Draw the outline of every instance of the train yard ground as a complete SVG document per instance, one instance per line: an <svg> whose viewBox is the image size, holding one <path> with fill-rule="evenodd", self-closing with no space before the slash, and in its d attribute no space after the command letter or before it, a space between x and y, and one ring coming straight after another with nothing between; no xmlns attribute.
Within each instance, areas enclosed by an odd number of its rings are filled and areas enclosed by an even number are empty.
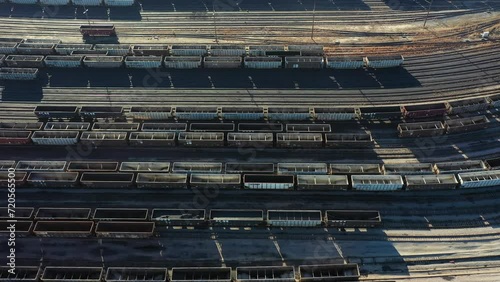
<svg viewBox="0 0 500 282"><path fill-rule="evenodd" d="M137 44L196 44L289 45L293 44L324 45L324 56L404 55L405 61L402 67L386 69L363 68L354 70L257 69L129 69L124 67L112 69L82 67L71 69L40 68L39 79L26 82L0 80L0 122L70 122L64 118L38 119L33 110L37 105L122 107L126 111L116 121L134 123L130 110L132 106L213 107L290 107L369 107L440 103L482 98L489 103L487 108L463 113L411 120L403 116L390 121L356 117L349 121L281 120L284 124L329 124L333 133L371 134L374 145L363 148L283 148L203 147L194 148L177 144L172 147L146 147L93 145L91 149L76 156L78 161L120 162L191 162L389 164L406 164L486 160L500 157L500 108L493 99L500 91L500 1L454 1L434 0L429 14L427 1L337 0L252 0L218 1L213 7L208 0L144 0L131 7L89 7L73 6L21 5L0 2L0 38L56 39L68 43L84 43L78 29L81 24L113 23L118 35L108 43ZM16 189L16 207L87 208L147 208L151 214L153 209L322 210L375 210L380 212L382 223L375 227L338 228L326 225L312 227L242 226L167 226L159 223L149 238L101 238L94 234L78 238L41 236L32 232L17 238L16 260L19 266L177 267L288 266L357 263L360 271L359 281L496 281L500 275L500 187L440 190L411 190L388 192L345 191L225 189L221 187L188 189L112 187L90 188L79 184L60 189L37 183ZM397 128L399 123L456 119L484 115L489 121L486 129L455 134L443 134L443 138L427 137L399 138ZM75 161L72 154L78 146L44 146L32 143L23 145L0 145L0 161ZM7 236L0 236L0 263L6 266ZM200 122L238 124L242 122L221 119ZM169 117L167 122L194 122ZM113 117L91 121L113 123ZM497 164L483 170L499 169ZM480 36L489 30L488 39Z"/></svg>

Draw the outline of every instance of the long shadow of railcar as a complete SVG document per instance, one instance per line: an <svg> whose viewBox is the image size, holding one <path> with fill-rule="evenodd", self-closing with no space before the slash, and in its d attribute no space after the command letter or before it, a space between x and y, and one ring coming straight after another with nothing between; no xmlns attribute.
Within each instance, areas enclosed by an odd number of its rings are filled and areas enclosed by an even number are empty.
<svg viewBox="0 0 500 282"><path fill-rule="evenodd" d="M2 92L2 101L29 101L38 102L42 100L43 96L42 87L47 84L40 80L28 81L22 81L16 80L14 81L4 81L3 84L4 88Z"/></svg>
<svg viewBox="0 0 500 282"><path fill-rule="evenodd" d="M462 9L487 9L498 10L500 7L500 2L496 1L455 1L439 0L435 0L430 8L432 12L433 11L455 10ZM409 11L421 11L429 9L429 2L422 0L411 1L399 0L384 0L385 4L390 8L394 10Z"/></svg>
<svg viewBox="0 0 500 282"><path fill-rule="evenodd" d="M372 9L368 6L363 0L357 0L353 1L347 0L336 0L334 1L333 1L336 7L336 10L346 11L355 10L363 10L367 11ZM326 1L329 2L328 0Z"/></svg>
<svg viewBox="0 0 500 282"><path fill-rule="evenodd" d="M212 11L212 1L204 0L206 1L198 0L190 0L186 1L182 0L167 1L157 0L139 0L140 5L142 5L143 10L148 11L178 12L206 12L207 10Z"/></svg>
<svg viewBox="0 0 500 282"><path fill-rule="evenodd" d="M298 1L276 0L269 1L267 0L258 0L254 1L244 0L238 5L242 10L255 11L272 11L273 9L276 11L314 11L314 1L316 11L330 11L343 10L347 11L364 10L370 10L370 7L360 0L353 1L343 0L336 1L320 0L306 0Z"/></svg>
<svg viewBox="0 0 500 282"><path fill-rule="evenodd" d="M418 87L422 85L408 72L403 68L376 70L362 70L297 69L256 70L252 69L127 69L123 68L117 69L102 69L80 68L69 71L54 69L46 70L51 76L51 86L65 87L86 87L89 81L91 86L124 87L129 87L131 78L133 87L156 88L238 88L275 89L342 89L395 88Z"/></svg>
<svg viewBox="0 0 500 282"><path fill-rule="evenodd" d="M81 6L73 6L69 5L65 6L53 6L31 5L8 4L0 4L0 16L4 17L23 18L32 18L36 19L45 18L63 19L92 20L108 20L108 8L109 10L109 18L112 20L141 20L140 8L138 6L124 7L88 7L85 9Z"/></svg>
<svg viewBox="0 0 500 282"><path fill-rule="evenodd" d="M418 87L422 86L420 82L409 72L403 67L396 67L398 68L377 69L373 70L369 70L369 73L373 74L374 79L378 81L383 88L401 88Z"/></svg>

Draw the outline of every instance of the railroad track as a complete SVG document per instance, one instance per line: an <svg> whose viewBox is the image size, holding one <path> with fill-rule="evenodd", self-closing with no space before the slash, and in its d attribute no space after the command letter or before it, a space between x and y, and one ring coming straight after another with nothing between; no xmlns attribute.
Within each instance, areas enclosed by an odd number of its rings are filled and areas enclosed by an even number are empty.
<svg viewBox="0 0 500 282"><path fill-rule="evenodd" d="M270 33L274 30L283 34L266 34L261 32L259 36L268 37L282 37L309 33L313 15L309 12L288 12L278 13L268 12L264 13L260 12L243 13L239 12L225 12L217 15L216 24L222 30L229 28L233 31L227 34L221 33L221 41L225 38L245 38L244 34L252 34L256 30L263 28ZM166 35L171 36L174 30L177 37L190 37L205 38L212 38L214 21L211 13L164 13L144 12L141 21L134 21L132 25L129 21L113 21L117 28L119 36L140 37L149 37L157 35ZM318 29L319 37L322 27L329 27L347 22L354 25L385 23L411 23L421 21L427 16L425 12L372 12L367 13L359 12L315 12L315 25ZM75 23L75 19L4 18L0 18L0 22L5 29L2 33L15 37L21 34L30 36L34 34L54 36L78 36L78 28L80 23ZM485 10L460 10L456 11L433 12L429 15L429 19L443 19L449 17L478 13ZM101 19L92 21L96 23L108 22ZM385 35L395 35L389 33ZM376 34L380 36L385 34Z"/></svg>
<svg viewBox="0 0 500 282"><path fill-rule="evenodd" d="M212 89L156 88L145 88L141 87L127 88L60 88L56 87L44 88L42 103L64 104L68 103L81 104L85 103L125 105L136 104L167 103L177 105L189 105L196 104L202 101L211 105L230 105L236 102L241 105L263 106L272 105L317 105L319 100L325 106L335 105L340 106L422 103L429 101L435 102L487 96L497 94L500 88L500 57L497 45L486 45L476 49L466 50L459 53L453 52L430 55L426 57L419 56L407 58L406 70L423 87L399 88L383 88L385 80L389 78L386 73L367 70L364 75L371 80L382 80L380 88L327 90L323 89L300 89L300 83L297 84L299 89L276 90L268 89ZM128 73L133 73L135 77L148 76L147 72L138 72L122 70L120 75L124 76ZM175 81L175 70L170 71L166 70L160 73L165 76L172 73ZM243 72L238 79L244 84L245 78ZM212 70L203 70L207 75L211 75ZM167 78L161 78L162 82L167 82ZM337 88L332 80L332 87ZM218 82L214 81L215 88ZM395 72L393 76L399 75Z"/></svg>

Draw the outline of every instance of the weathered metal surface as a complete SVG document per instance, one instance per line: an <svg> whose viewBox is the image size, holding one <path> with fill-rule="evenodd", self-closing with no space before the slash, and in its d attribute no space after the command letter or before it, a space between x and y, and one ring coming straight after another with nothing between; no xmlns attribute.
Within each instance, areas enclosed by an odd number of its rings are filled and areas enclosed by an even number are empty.
<svg viewBox="0 0 500 282"><path fill-rule="evenodd" d="M76 281L97 282L101 281L104 271L103 267L75 267L51 266L47 266L45 269L41 278L42 281L53 282L72 282Z"/></svg>
<svg viewBox="0 0 500 282"><path fill-rule="evenodd" d="M153 236L155 228L155 222L127 222L123 221L121 222L117 221L109 222L101 221L97 223L95 232L98 237L113 238L145 238Z"/></svg>
<svg viewBox="0 0 500 282"><path fill-rule="evenodd" d="M90 123L86 122L47 122L44 128L44 130L48 131L52 130L67 131L85 131L89 129L90 127Z"/></svg>
<svg viewBox="0 0 500 282"><path fill-rule="evenodd" d="M5 60L4 64L9 67L28 68L40 68L44 66L44 56L40 55L8 55L5 59Z"/></svg>
<svg viewBox="0 0 500 282"><path fill-rule="evenodd" d="M123 172L169 172L170 170L170 162L161 162L157 161L149 162L129 162L125 161L127 162L121 162L119 170Z"/></svg>
<svg viewBox="0 0 500 282"><path fill-rule="evenodd" d="M131 46L126 44L95 44L94 47L95 50L103 50L107 51L107 54L113 56L122 56L126 55L131 54ZM105 0L105 1L126 2L126 0Z"/></svg>
<svg viewBox="0 0 500 282"><path fill-rule="evenodd" d="M442 162L436 163L435 164L435 169L436 173L444 174L447 173L458 173L463 172L482 171L487 170L487 168L485 164L482 160L469 160L467 161Z"/></svg>
<svg viewBox="0 0 500 282"><path fill-rule="evenodd" d="M211 209L209 217L212 225L221 226L236 226L240 227L249 226L262 226L264 223L264 212L261 210L257 210L235 209L237 210L229 209Z"/></svg>
<svg viewBox="0 0 500 282"><path fill-rule="evenodd" d="M314 110L314 117L318 120L323 121L323 120L327 121L332 120L350 120L354 119L358 117L355 108L327 108L315 107Z"/></svg>
<svg viewBox="0 0 500 282"><path fill-rule="evenodd" d="M332 163L331 165L330 163L330 169L332 174L344 174L348 175L357 174L379 174L379 175L384 173L383 166L384 165L378 164L336 164Z"/></svg>
<svg viewBox="0 0 500 282"><path fill-rule="evenodd" d="M123 57L121 56L85 56L83 60L83 64L87 67L96 68L120 68L123 64Z"/></svg>
<svg viewBox="0 0 500 282"><path fill-rule="evenodd" d="M34 80L37 78L39 71L37 68L16 68L2 67L4 68L0 68L0 79L7 80Z"/></svg>
<svg viewBox="0 0 500 282"><path fill-rule="evenodd" d="M365 119L401 119L402 115L402 111L401 107L397 106L387 106L383 107L361 107L360 110L361 116Z"/></svg>
<svg viewBox="0 0 500 282"><path fill-rule="evenodd" d="M89 187L100 188L123 188L132 186L132 182L134 178L134 173L127 173L105 172L82 172L80 179L80 183L85 186Z"/></svg>
<svg viewBox="0 0 500 282"><path fill-rule="evenodd" d="M331 132L331 125L327 124L286 124L286 132L311 132L315 133L320 132L322 133L327 132Z"/></svg>
<svg viewBox="0 0 500 282"><path fill-rule="evenodd" d="M77 117L79 113L79 110L77 106L70 106L50 105L39 105L35 107L34 112L35 115L40 118L70 118Z"/></svg>
<svg viewBox="0 0 500 282"><path fill-rule="evenodd" d="M322 69L324 64L324 60L323 57L311 57L299 56L297 57L285 57L285 68L302 69Z"/></svg>
<svg viewBox="0 0 500 282"><path fill-rule="evenodd" d="M167 45L155 44L150 44L148 45L135 45L132 47L132 51L134 55L139 56L167 56L169 53L169 46ZM201 63L201 59L200 57L200 61Z"/></svg>
<svg viewBox="0 0 500 282"><path fill-rule="evenodd" d="M67 168L67 171L73 171L80 172L87 171L91 172L104 171L117 171L119 163L120 162L106 161L93 161L90 160L86 161L70 161Z"/></svg>
<svg viewBox="0 0 500 282"><path fill-rule="evenodd" d="M172 45L170 51L171 55L178 56L203 56L207 54L207 46L205 45Z"/></svg>
<svg viewBox="0 0 500 282"><path fill-rule="evenodd" d="M373 56L365 57L366 66L372 68L385 68L398 67L404 64L404 57L400 55L397 56Z"/></svg>
<svg viewBox="0 0 500 282"><path fill-rule="evenodd" d="M234 131L235 129L235 124L233 123L191 123L189 129L190 131L197 132L227 132Z"/></svg>
<svg viewBox="0 0 500 282"><path fill-rule="evenodd" d="M204 57L204 67L207 68L224 68L228 69L235 68L239 68L241 67L242 59L241 57L228 57L223 56L219 57Z"/></svg>
<svg viewBox="0 0 500 282"><path fill-rule="evenodd" d="M357 148L370 147L374 145L374 141L370 133L326 133L325 136L325 146L330 147L342 147Z"/></svg>
<svg viewBox="0 0 500 282"><path fill-rule="evenodd" d="M238 173L251 174L249 173L264 174L268 173L272 174L275 172L274 167L275 167L274 163L260 163L244 162L240 163L228 162L225 165L225 172L228 173Z"/></svg>
<svg viewBox="0 0 500 282"><path fill-rule="evenodd" d="M472 131L484 129L488 127L490 123L489 119L485 116L478 116L474 117L471 117L459 119L453 119L445 121L445 127L448 134Z"/></svg>
<svg viewBox="0 0 500 282"><path fill-rule="evenodd" d="M138 173L136 181L138 188L176 188L187 189L187 181L188 177L187 174L179 173Z"/></svg>
<svg viewBox="0 0 500 282"><path fill-rule="evenodd" d="M282 59L279 57L245 57L244 60L244 66L245 68L254 69L278 69L282 67Z"/></svg>
<svg viewBox="0 0 500 282"><path fill-rule="evenodd" d="M142 126L141 131L148 132L155 132L160 131L158 132L164 131L169 132L169 131L173 132L177 132L186 131L187 129L187 123L143 123Z"/></svg>
<svg viewBox="0 0 500 282"><path fill-rule="evenodd" d="M75 43L71 44L56 44L55 48L56 52L57 53L61 55L70 55L72 52L77 50L84 51L92 50L93 45L91 44L87 44L79 43L81 44Z"/></svg>
<svg viewBox="0 0 500 282"><path fill-rule="evenodd" d="M33 229L33 233L38 236L45 237L87 237L91 236L94 223L93 221L38 221Z"/></svg>
<svg viewBox="0 0 500 282"><path fill-rule="evenodd" d="M384 166L386 174L398 174L402 175L415 174L433 174L434 172L434 168L433 164L429 163L400 163L396 164L385 164Z"/></svg>
<svg viewBox="0 0 500 282"><path fill-rule="evenodd" d="M358 281L360 274L359 268L357 264L349 263L348 264L314 265L299 265L299 273L300 281L309 282L315 282L338 281Z"/></svg>
<svg viewBox="0 0 500 282"><path fill-rule="evenodd" d="M350 187L349 185L348 176L344 175L297 175L297 189L324 190L346 190Z"/></svg>
<svg viewBox="0 0 500 282"><path fill-rule="evenodd" d="M175 146L175 140L176 132L131 132L129 137L129 141L130 145L135 146Z"/></svg>
<svg viewBox="0 0 500 282"><path fill-rule="evenodd" d="M431 104L413 105L402 106L402 111L406 119L407 118L424 118L436 116L442 116L446 114L447 113L447 109L445 104L443 103L439 103L435 104Z"/></svg>
<svg viewBox="0 0 500 282"><path fill-rule="evenodd" d="M78 172L30 172L30 173L27 179L27 183L33 186L40 187L69 187L73 186L77 184L78 176Z"/></svg>
<svg viewBox="0 0 500 282"><path fill-rule="evenodd" d="M473 188L488 187L492 187L500 185L500 170L493 170L489 171L481 171L473 172L459 173L458 178L460 182L460 188Z"/></svg>
<svg viewBox="0 0 500 282"><path fill-rule="evenodd" d="M216 56L240 56L240 57L246 54L246 50L245 46L241 45L212 45L209 47L210 53L211 55Z"/></svg>
<svg viewBox="0 0 500 282"><path fill-rule="evenodd" d="M190 268L188 267L184 268L178 267L174 267L171 272L171 276L169 278L169 282L198 282L202 281L221 282L231 282L231 268L227 267L196 267Z"/></svg>
<svg viewBox="0 0 500 282"><path fill-rule="evenodd" d="M354 190L377 191L388 191L401 190L404 184L401 176L397 175L352 175L351 178L352 187Z"/></svg>
<svg viewBox="0 0 500 282"><path fill-rule="evenodd" d="M236 282L271 282L275 281L284 282L295 282L295 271L293 266L266 266L262 267L236 267Z"/></svg>
<svg viewBox="0 0 500 282"><path fill-rule="evenodd" d="M381 220L380 213L374 210L327 210L325 213L325 220L328 226L339 227L373 227L381 224Z"/></svg>
<svg viewBox="0 0 500 282"><path fill-rule="evenodd" d="M309 120L312 116L312 109L304 107L300 108L275 107L268 107L267 111L267 115L268 119L273 120L281 120L285 121L296 120Z"/></svg>
<svg viewBox="0 0 500 282"><path fill-rule="evenodd" d="M263 108L259 107L222 107L222 118L225 120L259 120L264 119L264 113Z"/></svg>
<svg viewBox="0 0 500 282"><path fill-rule="evenodd" d="M441 189L454 189L458 187L458 182L454 174L443 174L439 175L409 175L405 176L406 190L420 190Z"/></svg>
<svg viewBox="0 0 500 282"><path fill-rule="evenodd" d="M130 112L134 119L143 120L164 120L172 118L172 107L154 106L152 107L131 107L131 108Z"/></svg>
<svg viewBox="0 0 500 282"><path fill-rule="evenodd" d="M125 60L125 64L127 68L145 68L143 69L152 68L160 68L162 65L162 57L160 56L127 56Z"/></svg>
<svg viewBox="0 0 500 282"><path fill-rule="evenodd" d="M222 171L222 163L216 162L173 162L172 172L176 172L197 173L221 173Z"/></svg>
<svg viewBox="0 0 500 282"><path fill-rule="evenodd" d="M439 120L434 122L430 122L410 123L400 123L397 128L399 133L399 137L413 137L432 136L436 136L441 135L445 133L445 129L443 125Z"/></svg>
<svg viewBox="0 0 500 282"><path fill-rule="evenodd" d="M326 163L278 163L277 168L278 175L279 174L327 174L328 172L328 167Z"/></svg>
<svg viewBox="0 0 500 282"><path fill-rule="evenodd" d="M290 227L314 227L321 226L322 222L322 215L321 211L317 210L267 210L267 221L271 226Z"/></svg>
<svg viewBox="0 0 500 282"><path fill-rule="evenodd" d="M17 162L16 169L16 170L21 171L64 171L65 168L67 163L66 161L43 161L39 160L41 161L21 161Z"/></svg>
<svg viewBox="0 0 500 282"><path fill-rule="evenodd" d="M186 120L208 120L217 119L218 117L219 112L217 107L175 107L173 113L174 116L179 119Z"/></svg>
<svg viewBox="0 0 500 282"><path fill-rule="evenodd" d="M220 132L179 132L178 139L179 145L185 146L202 147L220 147L224 146L224 133Z"/></svg>
<svg viewBox="0 0 500 282"><path fill-rule="evenodd" d="M80 131L37 131L33 133L31 138L34 143L40 145L73 145L77 143L79 138Z"/></svg>
<svg viewBox="0 0 500 282"><path fill-rule="evenodd" d="M17 54L36 55L47 55L55 53L55 44L51 43L19 43L17 47Z"/></svg>
<svg viewBox="0 0 500 282"><path fill-rule="evenodd" d="M274 138L272 133L237 133L231 132L227 134L228 146L239 147L253 147L257 148L264 147L272 147Z"/></svg>
<svg viewBox="0 0 500 282"><path fill-rule="evenodd" d="M326 66L327 68L338 69L358 69L363 68L365 63L363 57L329 57L327 58L326 59Z"/></svg>
<svg viewBox="0 0 500 282"><path fill-rule="evenodd" d="M166 68L175 69L194 69L201 68L202 62L202 57L184 56L174 57L176 56L166 56L163 62Z"/></svg>
<svg viewBox="0 0 500 282"><path fill-rule="evenodd" d="M199 174L193 173L190 177L190 184L191 188L202 188L200 189L209 188L240 188L241 184L241 178L240 174Z"/></svg>
<svg viewBox="0 0 500 282"><path fill-rule="evenodd" d="M167 268L159 268L143 267L139 268L123 267L109 267L105 277L105 281L110 282L119 282L123 281L130 282L142 282L146 281L153 282L163 282L167 281L168 275Z"/></svg>
<svg viewBox="0 0 500 282"><path fill-rule="evenodd" d="M462 100L457 101L453 101L446 103L446 105L447 109L450 114L458 114L467 112L471 112L482 111L488 109L490 106L489 100L486 98L476 98L472 99Z"/></svg>
<svg viewBox="0 0 500 282"><path fill-rule="evenodd" d="M305 148L322 147L323 143L323 135L320 133L276 133L276 143L278 147L286 147L291 148L296 147L301 148Z"/></svg>
<svg viewBox="0 0 500 282"><path fill-rule="evenodd" d="M0 145L22 145L27 144L31 142L31 131L9 131L4 130L0 131Z"/></svg>
<svg viewBox="0 0 500 282"><path fill-rule="evenodd" d="M152 213L151 220L157 222L157 224L161 224L179 226L192 226L201 225L205 223L205 209L153 209Z"/></svg>
<svg viewBox="0 0 500 282"><path fill-rule="evenodd" d="M293 175L279 175L257 174L245 174L243 178L244 188L249 189L293 189L295 181Z"/></svg>
<svg viewBox="0 0 500 282"><path fill-rule="evenodd" d="M44 62L47 67L64 68L78 68L82 66L83 56L73 55L75 56L64 56L53 55L49 56L45 56Z"/></svg>

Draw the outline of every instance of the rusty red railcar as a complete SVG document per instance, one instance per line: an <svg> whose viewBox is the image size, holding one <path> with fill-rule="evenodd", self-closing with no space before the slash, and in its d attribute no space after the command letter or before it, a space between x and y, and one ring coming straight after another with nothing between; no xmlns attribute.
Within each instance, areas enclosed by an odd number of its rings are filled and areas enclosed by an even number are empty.
<svg viewBox="0 0 500 282"><path fill-rule="evenodd" d="M80 28L80 33L84 36L115 36L116 34L115 28L113 24L99 24L97 25L81 25Z"/></svg>

